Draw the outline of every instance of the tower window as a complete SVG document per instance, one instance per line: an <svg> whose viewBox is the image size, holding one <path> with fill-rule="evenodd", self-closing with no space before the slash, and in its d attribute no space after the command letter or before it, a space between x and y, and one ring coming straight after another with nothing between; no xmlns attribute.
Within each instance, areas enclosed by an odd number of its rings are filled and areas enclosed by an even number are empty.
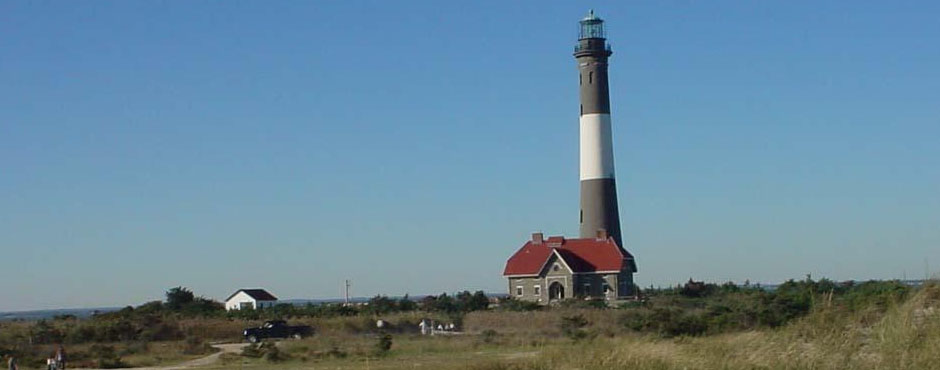
<svg viewBox="0 0 940 370"><path fill-rule="evenodd" d="M579 72L579 85L582 85L583 83L583 74L580 74Z"/></svg>
<svg viewBox="0 0 940 370"><path fill-rule="evenodd" d="M593 82L593 78L594 72L592 71L593 72L589 72L589 84L592 84Z"/></svg>

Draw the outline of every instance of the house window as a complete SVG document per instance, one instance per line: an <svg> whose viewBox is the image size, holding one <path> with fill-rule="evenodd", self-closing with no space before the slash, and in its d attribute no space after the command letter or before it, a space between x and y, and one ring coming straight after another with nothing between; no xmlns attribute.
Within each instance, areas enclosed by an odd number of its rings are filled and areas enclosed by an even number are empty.
<svg viewBox="0 0 940 370"><path fill-rule="evenodd" d="M518 296L522 296L523 294L523 286L517 286L516 289L516 295Z"/></svg>
<svg viewBox="0 0 940 370"><path fill-rule="evenodd" d="M610 285L605 281L603 284L603 290L604 294L606 294L610 293L611 289Z"/></svg>
<svg viewBox="0 0 940 370"><path fill-rule="evenodd" d="M591 284L589 283L584 283L583 286L583 293L586 295L590 295L591 293Z"/></svg>
<svg viewBox="0 0 940 370"><path fill-rule="evenodd" d="M534 295L536 296L540 296L540 286L536 285L535 287L534 285Z"/></svg>
<svg viewBox="0 0 940 370"><path fill-rule="evenodd" d="M552 270L555 271L559 271L560 269L559 263L558 265L556 262L553 266Z"/></svg>

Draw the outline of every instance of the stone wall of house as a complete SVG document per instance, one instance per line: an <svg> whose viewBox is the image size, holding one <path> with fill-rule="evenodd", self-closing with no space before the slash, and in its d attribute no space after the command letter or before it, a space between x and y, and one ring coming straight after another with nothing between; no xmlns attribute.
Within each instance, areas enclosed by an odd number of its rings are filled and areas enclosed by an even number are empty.
<svg viewBox="0 0 940 370"><path fill-rule="evenodd" d="M538 276L520 277L513 277L509 278L509 294L515 299L544 303L548 303L552 298L549 296L551 287L555 283L559 284L563 292L565 299L574 297L574 279L567 267L554 256L552 256Z"/></svg>
<svg viewBox="0 0 940 370"><path fill-rule="evenodd" d="M535 287L540 286L542 279L535 277L515 277L509 279L509 284L508 289L510 296L514 299L530 301L537 301L538 296L535 293Z"/></svg>
<svg viewBox="0 0 940 370"><path fill-rule="evenodd" d="M576 295L579 297L604 298L616 298L618 293L617 291L618 285L618 274L577 274L575 277Z"/></svg>

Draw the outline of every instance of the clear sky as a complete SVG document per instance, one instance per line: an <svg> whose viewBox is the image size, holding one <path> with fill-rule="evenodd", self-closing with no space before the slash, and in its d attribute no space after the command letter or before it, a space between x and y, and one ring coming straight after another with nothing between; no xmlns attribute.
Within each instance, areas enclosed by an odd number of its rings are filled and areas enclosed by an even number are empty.
<svg viewBox="0 0 940 370"><path fill-rule="evenodd" d="M774 282L811 275L836 279L917 278L940 267L940 6L935 1L813 1L486 2L36 1L0 1L0 287L0 310L128 305L160 298L166 288L181 285L218 300L240 287L266 287L281 298L338 298L344 279L352 279L354 296L440 293L466 289L505 292L504 262L534 231L575 236L578 228L578 78L572 53L578 21L591 7L606 20L613 51L610 67L615 156L625 245L638 258L640 286L673 284L689 279Z"/></svg>

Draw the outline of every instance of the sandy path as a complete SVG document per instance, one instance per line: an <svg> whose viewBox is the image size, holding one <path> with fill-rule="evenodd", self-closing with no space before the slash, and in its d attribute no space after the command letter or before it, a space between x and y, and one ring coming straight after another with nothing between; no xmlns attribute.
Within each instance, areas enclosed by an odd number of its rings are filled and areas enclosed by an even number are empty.
<svg viewBox="0 0 940 370"><path fill-rule="evenodd" d="M234 343L232 344L214 344L213 347L219 349L220 351L208 356L196 359L179 364L170 366L156 367L146 367L130 368L134 370L181 370L210 365L216 362L223 353L238 353L248 344L242 343ZM99 369L76 368L73 370L103 370Z"/></svg>

